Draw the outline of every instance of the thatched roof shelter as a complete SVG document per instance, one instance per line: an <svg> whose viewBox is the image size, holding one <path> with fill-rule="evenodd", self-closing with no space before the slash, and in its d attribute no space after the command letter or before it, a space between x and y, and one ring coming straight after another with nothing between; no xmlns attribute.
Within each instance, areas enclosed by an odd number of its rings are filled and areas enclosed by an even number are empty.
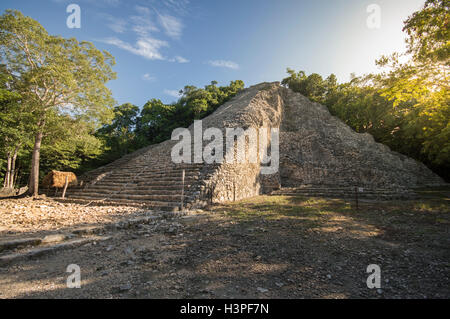
<svg viewBox="0 0 450 319"><path fill-rule="evenodd" d="M75 174L71 172L63 172L52 170L50 173L45 176L42 182L42 186L46 188L63 188L65 185L66 179L66 175L68 178L69 186L76 186L77 184L77 178Z"/></svg>

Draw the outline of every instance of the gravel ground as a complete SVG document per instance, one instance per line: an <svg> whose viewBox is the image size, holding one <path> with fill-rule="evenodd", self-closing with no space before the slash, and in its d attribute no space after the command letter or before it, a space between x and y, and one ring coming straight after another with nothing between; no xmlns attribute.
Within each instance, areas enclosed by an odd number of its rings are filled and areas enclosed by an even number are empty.
<svg viewBox="0 0 450 319"><path fill-rule="evenodd" d="M265 196L245 201L214 207L198 216L155 221L150 224L110 233L111 239L105 242L88 244L78 248L0 268L0 298L338 298L450 298L450 214L448 197L413 201L373 203L360 203L358 212L349 201ZM75 223L88 223L109 222L111 218L121 218L128 211L122 207L96 207L82 214L87 217L77 218L75 205L67 213ZM81 289L69 289L66 285L68 274L65 270L70 263L81 266ZM366 269L372 263L381 267L381 289L368 289ZM53 229L52 223L60 218L50 219L47 213L43 229ZM36 228L17 222L17 229L26 232ZM16 230L12 224L5 224L3 207L1 221L5 227ZM71 226L65 217L54 225ZM40 226L39 218L28 217ZM6 216L17 216L9 212Z"/></svg>
<svg viewBox="0 0 450 319"><path fill-rule="evenodd" d="M144 215L145 211L137 207L119 206L106 206L80 204L56 201L50 198L43 197L38 199L28 198L18 199L0 199L0 239L4 239L10 237L23 237L29 235L41 234L57 232L77 227L97 225L119 221L128 218Z"/></svg>

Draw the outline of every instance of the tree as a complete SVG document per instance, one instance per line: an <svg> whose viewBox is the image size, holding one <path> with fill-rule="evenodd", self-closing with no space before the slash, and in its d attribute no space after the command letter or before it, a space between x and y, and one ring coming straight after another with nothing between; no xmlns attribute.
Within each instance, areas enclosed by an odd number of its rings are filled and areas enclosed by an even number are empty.
<svg viewBox="0 0 450 319"><path fill-rule="evenodd" d="M389 69L376 77L374 82L383 96L394 103L396 112L402 113L407 122L405 129L409 135L413 135L420 141L419 152L431 165L439 165L444 172L450 170L450 97L448 93L450 89L450 40L450 0L427 0L423 9L411 15L405 22L404 31L408 34L407 45L407 51L403 53L395 53L389 57L383 56L376 64ZM409 58L406 63L400 63L400 56Z"/></svg>
<svg viewBox="0 0 450 319"><path fill-rule="evenodd" d="M221 105L233 97L244 88L244 81L237 80L232 82L227 86L218 87L216 81L212 81L210 85L206 85L205 88L198 88L194 86L186 86L181 91L182 97L175 103L166 105L157 99L152 99L145 104L141 112L141 116L138 122L139 136L144 136L150 144L161 142L170 138L173 130L180 127L187 127L197 120L201 119L212 113Z"/></svg>
<svg viewBox="0 0 450 319"><path fill-rule="evenodd" d="M30 107L35 117L34 143L29 190L31 195L38 196L40 152L42 141L46 133L49 117L55 114L68 114L72 117L92 122L99 126L112 118L112 107L114 103L109 90L104 84L115 77L115 73L111 70L115 59L107 52L102 52L96 49L92 43L86 42L78 42L75 38L67 39L57 36L52 36L36 21L15 10L7 10L0 18L0 57L10 73L16 75L19 81L18 90L24 103Z"/></svg>
<svg viewBox="0 0 450 319"><path fill-rule="evenodd" d="M0 152L1 158L6 158L6 162L0 164L0 169L6 164L3 187L8 188L14 188L17 177L16 161L22 146L28 143L31 137L29 132L32 130L32 120L33 116L27 108L21 101L20 94L14 91L14 85L16 80L13 75L9 73L4 65L0 65L0 121L2 124L0 127L0 144L1 148Z"/></svg>
<svg viewBox="0 0 450 319"><path fill-rule="evenodd" d="M104 126L97 131L96 135L103 140L107 151L104 155L106 161L114 160L124 155L136 150L138 146L136 142L136 130L139 114L139 108L136 106L129 103L114 107L114 118L110 124Z"/></svg>

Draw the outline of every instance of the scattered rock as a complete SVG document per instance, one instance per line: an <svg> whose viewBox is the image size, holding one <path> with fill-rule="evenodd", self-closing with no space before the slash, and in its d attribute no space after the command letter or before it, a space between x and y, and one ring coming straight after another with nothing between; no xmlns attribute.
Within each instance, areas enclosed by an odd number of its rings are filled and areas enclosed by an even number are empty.
<svg viewBox="0 0 450 319"><path fill-rule="evenodd" d="M260 287L259 288L258 286L257 291L261 293L265 293L269 291L268 289Z"/></svg>
<svg viewBox="0 0 450 319"><path fill-rule="evenodd" d="M66 240L69 236L68 236L64 234L55 234L53 235L49 235L45 236L42 240L42 244L46 244L62 242Z"/></svg>

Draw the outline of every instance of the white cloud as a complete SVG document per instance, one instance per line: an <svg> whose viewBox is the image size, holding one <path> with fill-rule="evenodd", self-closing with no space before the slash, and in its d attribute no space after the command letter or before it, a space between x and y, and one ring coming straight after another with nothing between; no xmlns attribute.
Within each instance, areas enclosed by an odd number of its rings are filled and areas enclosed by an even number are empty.
<svg viewBox="0 0 450 319"><path fill-rule="evenodd" d="M124 33L127 29L127 21L121 18L117 18L109 14L103 13L98 15L104 19L108 22L107 25L110 29L117 33Z"/></svg>
<svg viewBox="0 0 450 319"><path fill-rule="evenodd" d="M165 31L166 34L170 37L175 39L179 39L181 37L184 26L180 20L172 16L168 15L162 15L158 14L158 18L159 22Z"/></svg>
<svg viewBox="0 0 450 319"><path fill-rule="evenodd" d="M131 22L132 26L132 30L138 34L139 36L143 36L144 37L149 36L150 33L154 32L158 32L159 30L154 24L152 20L150 8L139 6L135 6L135 10L139 13L139 15L130 17Z"/></svg>
<svg viewBox="0 0 450 319"><path fill-rule="evenodd" d="M179 56L169 59L161 53L161 49L165 47L169 47L168 41L159 40L154 34L159 32L160 28L170 37L177 40L181 37L184 26L180 20L170 15L161 15L154 9L144 6L136 5L133 9L137 12L127 20L122 19L118 19L111 15L107 14L101 14L100 16L107 21L107 26L116 33L122 34L128 31L134 32L137 39L135 44L124 41L116 37L107 38L100 41L120 48L132 53L143 57L150 60L166 60L171 62L184 63L188 63L189 59ZM101 0L106 2L110 1L113 3L119 0Z"/></svg>
<svg viewBox="0 0 450 319"><path fill-rule="evenodd" d="M112 45L128 51L132 53L143 57L150 60L163 60L165 59L160 52L160 48L169 46L167 42L156 39L149 37L145 37L139 38L134 46L117 38L112 37L107 39L102 40L102 42Z"/></svg>
<svg viewBox="0 0 450 319"><path fill-rule="evenodd" d="M126 30L126 21L122 20L119 20L114 23L113 23L106 25L115 32L118 33L124 33Z"/></svg>
<svg viewBox="0 0 450 319"><path fill-rule="evenodd" d="M167 95L177 98L181 97L181 93L180 95L179 91L175 90L164 90L164 93Z"/></svg>
<svg viewBox="0 0 450 319"><path fill-rule="evenodd" d="M157 78L152 76L148 73L145 73L142 77L143 80L148 81L155 81L156 79Z"/></svg>
<svg viewBox="0 0 450 319"><path fill-rule="evenodd" d="M137 5L136 4L135 9L139 14L144 15L149 15L151 11L150 10L149 8L143 6Z"/></svg>
<svg viewBox="0 0 450 319"><path fill-rule="evenodd" d="M213 61L209 61L208 64L215 67L220 67L232 69L236 70L239 69L239 65L236 63L232 61L220 60L211 60Z"/></svg>
<svg viewBox="0 0 450 319"><path fill-rule="evenodd" d="M189 63L190 62L189 60L185 58L180 56L176 56L175 58L168 60L171 62L185 63Z"/></svg>

